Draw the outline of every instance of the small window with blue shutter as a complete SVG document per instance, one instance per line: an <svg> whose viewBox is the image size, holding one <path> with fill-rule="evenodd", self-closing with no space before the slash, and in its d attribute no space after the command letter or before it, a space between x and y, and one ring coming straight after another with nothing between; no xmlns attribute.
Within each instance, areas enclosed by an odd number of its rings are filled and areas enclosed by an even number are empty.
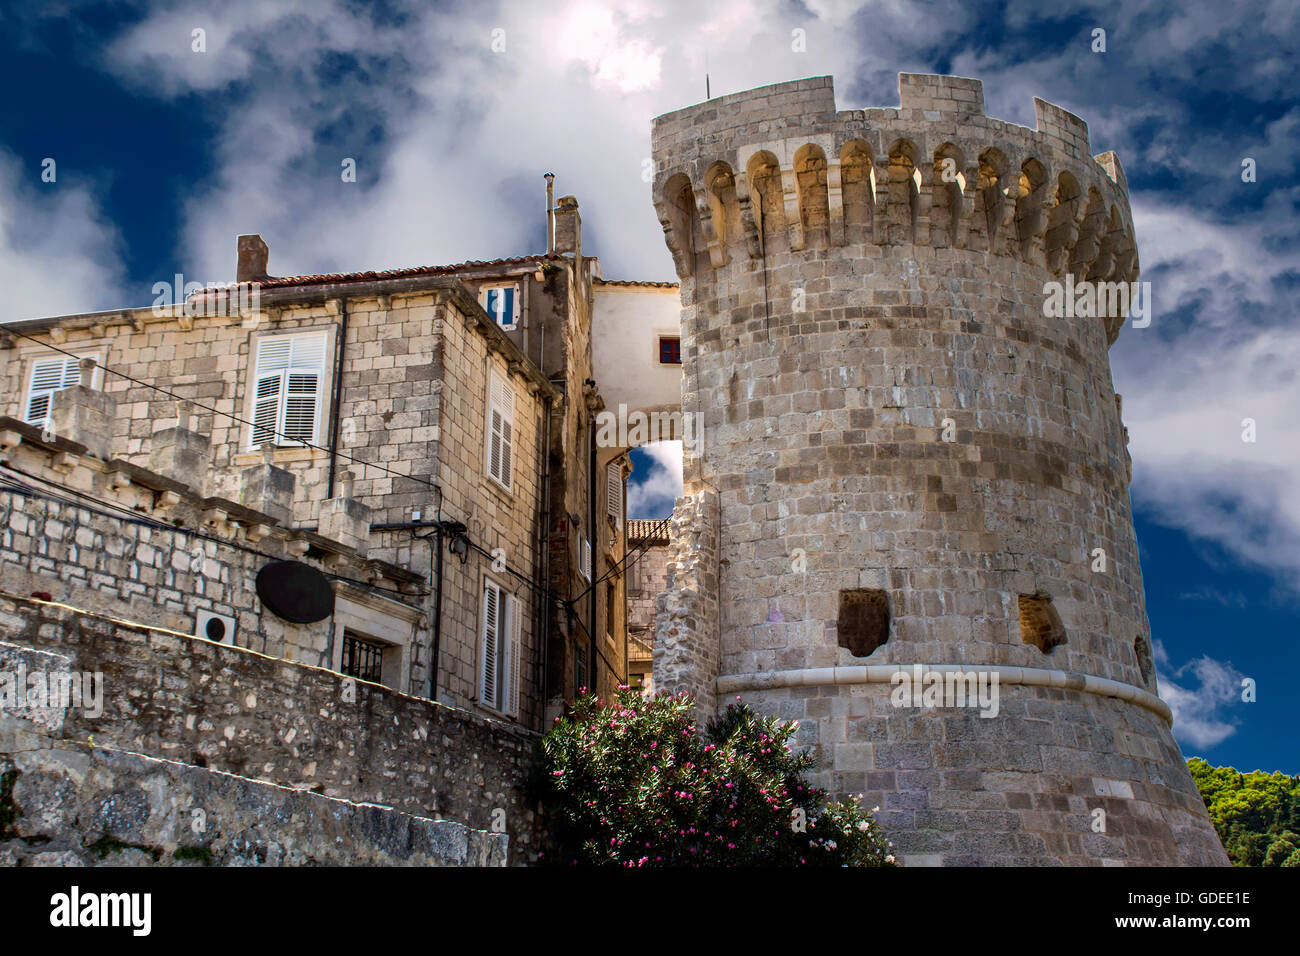
<svg viewBox="0 0 1300 956"><path fill-rule="evenodd" d="M519 322L520 297L518 284L507 285L488 287L482 291L481 302L485 310L502 329L513 330Z"/></svg>

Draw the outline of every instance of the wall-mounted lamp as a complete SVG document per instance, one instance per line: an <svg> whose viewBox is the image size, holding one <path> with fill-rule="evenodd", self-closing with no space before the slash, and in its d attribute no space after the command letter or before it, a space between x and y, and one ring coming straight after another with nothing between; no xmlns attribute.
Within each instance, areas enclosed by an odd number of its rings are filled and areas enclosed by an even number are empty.
<svg viewBox="0 0 1300 956"><path fill-rule="evenodd" d="M447 521L442 524L443 533L450 537L448 549L460 559L461 563L466 562L470 544L466 525L456 521Z"/></svg>

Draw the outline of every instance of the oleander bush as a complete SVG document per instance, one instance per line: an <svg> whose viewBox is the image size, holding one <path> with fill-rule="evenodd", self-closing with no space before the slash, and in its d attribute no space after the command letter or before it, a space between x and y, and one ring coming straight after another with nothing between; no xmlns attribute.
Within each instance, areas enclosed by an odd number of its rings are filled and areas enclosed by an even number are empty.
<svg viewBox="0 0 1300 956"><path fill-rule="evenodd" d="M797 725L759 714L747 706L733 705L701 731L693 717L695 702L689 695L647 695L621 687L610 702L587 694L580 697L569 715L558 719L543 739L538 787L560 864L649 866L894 866L890 847L873 818L855 802L834 802L803 779L815 760L789 746Z"/></svg>

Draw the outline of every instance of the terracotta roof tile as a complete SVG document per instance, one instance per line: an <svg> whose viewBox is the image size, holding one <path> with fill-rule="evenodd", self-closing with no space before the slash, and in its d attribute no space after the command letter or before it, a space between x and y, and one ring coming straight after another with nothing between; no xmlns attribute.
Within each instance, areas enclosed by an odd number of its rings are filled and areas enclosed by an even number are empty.
<svg viewBox="0 0 1300 956"><path fill-rule="evenodd" d="M537 262L562 260L564 256L540 254L536 255L490 260L472 260L456 264L405 268L401 269L339 273L318 274L278 277L269 277L259 280L259 288L268 289L355 282L378 281L453 274L458 272L489 267L506 267Z"/></svg>

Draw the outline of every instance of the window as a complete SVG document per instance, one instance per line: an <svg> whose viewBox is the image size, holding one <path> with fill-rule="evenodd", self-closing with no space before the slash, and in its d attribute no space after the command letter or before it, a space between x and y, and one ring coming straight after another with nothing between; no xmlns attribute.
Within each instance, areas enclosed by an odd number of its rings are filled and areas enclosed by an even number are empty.
<svg viewBox="0 0 1300 956"><path fill-rule="evenodd" d="M513 427L514 393L505 378L494 372L491 377L487 429L487 451L488 475L505 489L510 491L513 450Z"/></svg>
<svg viewBox="0 0 1300 956"><path fill-rule="evenodd" d="M33 360L30 380L23 418L30 424L44 428L49 411L50 397L54 392L80 384L80 357L61 356L56 358Z"/></svg>
<svg viewBox="0 0 1300 956"><path fill-rule="evenodd" d="M658 359L660 364L681 365L680 336L659 335L658 340Z"/></svg>
<svg viewBox="0 0 1300 956"><path fill-rule="evenodd" d="M1020 627L1022 642L1036 646L1045 654L1051 653L1055 647L1067 643L1066 633L1059 615L1053 606L1051 595L1041 591L1031 595L1023 594L1018 596Z"/></svg>
<svg viewBox="0 0 1300 956"><path fill-rule="evenodd" d="M854 589L840 591L837 624L838 645L847 649L856 657L866 657L887 642L889 636L890 616L887 594L883 591L874 589Z"/></svg>
<svg viewBox="0 0 1300 956"><path fill-rule="evenodd" d="M606 485L607 512L610 519L615 525L621 527L623 511L623 483L622 464L614 461L607 466Z"/></svg>
<svg viewBox="0 0 1300 956"><path fill-rule="evenodd" d="M423 681L414 685L410 673L412 643L416 626L423 619L420 609L340 581L335 584L334 630L343 638L334 642L330 667L338 672L384 685L405 693L429 693L429 685Z"/></svg>
<svg viewBox="0 0 1300 956"><path fill-rule="evenodd" d="M580 541L579 570L584 579L591 581L591 551L590 542L584 537Z"/></svg>
<svg viewBox="0 0 1300 956"><path fill-rule="evenodd" d="M315 444L317 440L327 336L318 333L309 335L281 335L264 337L258 341L253 387L253 426L250 437L250 447L259 447L268 442L278 446L304 442Z"/></svg>
<svg viewBox="0 0 1300 956"><path fill-rule="evenodd" d="M606 585L606 625L605 630L607 639L613 644L616 625L620 616L619 611L618 592L615 579L610 579Z"/></svg>
<svg viewBox="0 0 1300 956"><path fill-rule="evenodd" d="M502 329L512 330L517 326L519 319L519 305L520 297L518 285L511 285L484 288L481 294L481 302L485 310Z"/></svg>
<svg viewBox="0 0 1300 956"><path fill-rule="evenodd" d="M507 592L492 580L485 580L481 634L479 703L503 714L518 715L518 704L520 661L520 619L518 598Z"/></svg>
<svg viewBox="0 0 1300 956"><path fill-rule="evenodd" d="M383 683L383 663L384 645L367 640L345 629L343 641L341 673L360 679L377 683Z"/></svg>
<svg viewBox="0 0 1300 956"><path fill-rule="evenodd" d="M573 668L574 696L576 697L579 691L584 688L590 690L590 682L588 670L588 649L585 643L577 641L574 646Z"/></svg>

